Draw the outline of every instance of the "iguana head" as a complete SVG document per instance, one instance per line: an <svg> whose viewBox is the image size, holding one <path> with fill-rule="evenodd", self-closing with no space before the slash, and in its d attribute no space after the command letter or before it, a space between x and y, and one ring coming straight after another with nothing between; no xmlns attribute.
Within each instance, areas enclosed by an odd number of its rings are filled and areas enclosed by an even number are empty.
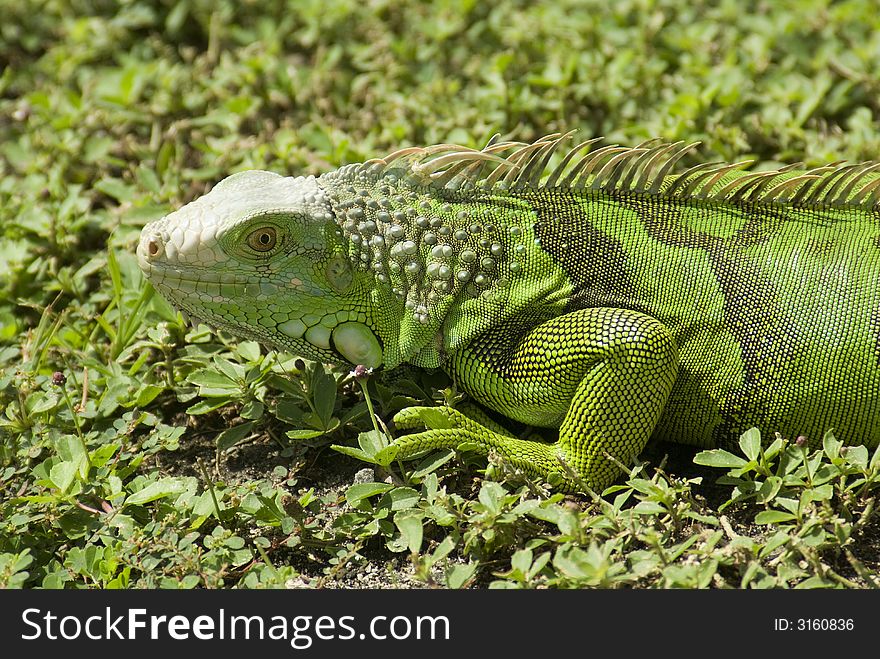
<svg viewBox="0 0 880 659"><path fill-rule="evenodd" d="M512 316L536 299L543 305L564 302L565 294L552 263L532 263L530 279L523 277L528 261L541 255L528 247L534 240L530 205L507 191L536 186L544 161L564 136L530 145L492 141L482 152L451 144L405 148L381 158L346 165L317 177L285 177L265 171L240 172L224 180L206 195L144 228L138 250L139 264L155 287L178 307L216 327L320 361L392 367L404 361L426 367L438 367L447 356L505 316ZM504 160L495 153L513 148L518 159Z"/></svg>
<svg viewBox="0 0 880 659"><path fill-rule="evenodd" d="M176 306L213 326L324 362L362 364L373 368L383 364L383 352L370 302L365 273L353 269L347 247L327 196L314 177L284 177L267 171L249 171L232 175L214 187L211 192L163 218L144 227L137 250L138 263L152 284Z"/></svg>

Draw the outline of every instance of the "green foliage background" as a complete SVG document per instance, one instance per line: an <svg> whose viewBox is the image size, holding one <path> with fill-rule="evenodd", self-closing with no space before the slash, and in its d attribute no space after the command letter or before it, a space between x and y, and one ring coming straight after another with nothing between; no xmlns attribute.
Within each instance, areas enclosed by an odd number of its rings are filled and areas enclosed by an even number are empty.
<svg viewBox="0 0 880 659"><path fill-rule="evenodd" d="M142 224L199 195L225 175L249 167L312 174L408 145L451 141L477 146L495 132L525 140L568 128L629 145L654 136L703 141L698 158L820 162L877 158L880 151L880 15L874 0L655 0L520 2L381 0L0 0L0 421L0 584L31 587L419 585L570 586L861 586L877 584L876 455L841 454L831 438L813 458L787 442L771 455L744 439L745 466L732 457L706 456L701 462L737 472L717 491L689 472L683 478L646 468L604 502L553 495L497 465L502 484L477 479L478 460L431 456L414 470L396 466L351 480L362 464L326 449L330 443L359 445L366 456L377 447L360 389L351 377L188 326L144 284L131 255ZM457 395L430 374L369 386L381 417L418 400L453 400Z"/></svg>

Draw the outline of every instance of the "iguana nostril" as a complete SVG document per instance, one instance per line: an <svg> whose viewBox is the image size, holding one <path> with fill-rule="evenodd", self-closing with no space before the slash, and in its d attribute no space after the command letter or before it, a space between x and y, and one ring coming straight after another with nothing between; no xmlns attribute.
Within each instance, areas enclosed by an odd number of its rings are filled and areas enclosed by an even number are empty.
<svg viewBox="0 0 880 659"><path fill-rule="evenodd" d="M160 254L161 248L161 244L155 239L148 240L147 249L149 256L154 257Z"/></svg>

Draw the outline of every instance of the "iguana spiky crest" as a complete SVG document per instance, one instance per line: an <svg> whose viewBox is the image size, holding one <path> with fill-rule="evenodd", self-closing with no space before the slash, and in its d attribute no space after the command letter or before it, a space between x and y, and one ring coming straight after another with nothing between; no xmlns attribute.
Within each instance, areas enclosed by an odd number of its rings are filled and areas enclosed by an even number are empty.
<svg viewBox="0 0 880 659"><path fill-rule="evenodd" d="M336 171L341 179L364 175L377 180L390 173L404 178L409 185L454 191L476 188L484 190L521 190L527 188L551 188L659 195L671 199L721 202L779 203L805 207L852 207L874 210L880 203L880 180L870 175L880 170L880 162L871 161L855 164L835 162L790 176L802 163L752 173L726 181L726 175L755 162L751 159L733 163L703 163L673 175L674 164L700 143L668 142L655 138L632 148L612 145L589 151L602 137L588 140L568 149L559 164L548 171L550 159L575 132L549 134L531 143L498 141L496 136L481 150L450 144L400 149L387 156L344 167Z"/></svg>

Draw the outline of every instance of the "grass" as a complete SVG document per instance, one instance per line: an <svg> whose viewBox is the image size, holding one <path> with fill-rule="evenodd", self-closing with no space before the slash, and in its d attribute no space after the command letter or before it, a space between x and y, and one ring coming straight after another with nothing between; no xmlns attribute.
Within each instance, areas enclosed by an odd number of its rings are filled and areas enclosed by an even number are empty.
<svg viewBox="0 0 880 659"><path fill-rule="evenodd" d="M381 420L412 404L455 404L461 397L440 373L405 372L393 378L361 378L190 326L144 283L132 254L142 224L190 200L230 172L257 167L288 173L317 173L406 145L453 141L475 146L497 131L525 140L568 127L630 145L651 136L704 141L698 158L820 162L878 157L880 18L869 0L775 2L636 0L617 2L280 2L184 0L1 0L0 59L0 377L0 586L33 588L356 587L877 587L880 562L880 524L876 510L880 463L877 452L841 447L831 434L813 451L785 439L744 435L735 453L656 446L605 497L562 496L498 463L464 453L440 452L406 465L364 463L382 450L385 432L373 423L368 400Z"/></svg>

